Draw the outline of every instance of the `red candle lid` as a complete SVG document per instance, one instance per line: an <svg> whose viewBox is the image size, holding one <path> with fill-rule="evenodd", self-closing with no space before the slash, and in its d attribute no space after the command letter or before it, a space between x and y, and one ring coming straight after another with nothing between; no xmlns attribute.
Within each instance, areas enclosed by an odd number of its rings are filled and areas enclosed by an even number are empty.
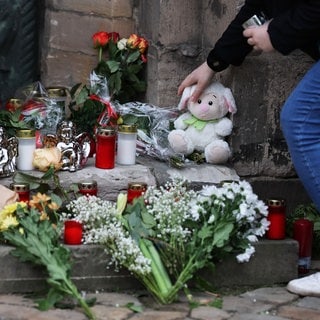
<svg viewBox="0 0 320 320"><path fill-rule="evenodd" d="M285 206L286 204L285 200L283 199L268 199L267 203L269 207L270 206L274 206L278 207Z"/></svg>
<svg viewBox="0 0 320 320"><path fill-rule="evenodd" d="M145 190L147 187L147 183L139 182L132 182L128 183L128 189L131 190Z"/></svg>

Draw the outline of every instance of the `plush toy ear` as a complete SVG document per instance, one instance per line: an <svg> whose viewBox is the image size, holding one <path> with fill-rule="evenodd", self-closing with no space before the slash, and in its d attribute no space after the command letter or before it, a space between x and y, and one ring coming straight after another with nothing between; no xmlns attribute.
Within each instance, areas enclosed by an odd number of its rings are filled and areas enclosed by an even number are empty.
<svg viewBox="0 0 320 320"><path fill-rule="evenodd" d="M190 86L192 87L186 87L183 92L182 95L182 96L178 105L178 110L182 110L182 109L186 108L186 107L191 96L193 92L194 88L194 86Z"/></svg>
<svg viewBox="0 0 320 320"><path fill-rule="evenodd" d="M235 100L231 91L229 88L225 88L224 91L223 96L224 100L229 112L233 114L236 113L237 109L235 102Z"/></svg>

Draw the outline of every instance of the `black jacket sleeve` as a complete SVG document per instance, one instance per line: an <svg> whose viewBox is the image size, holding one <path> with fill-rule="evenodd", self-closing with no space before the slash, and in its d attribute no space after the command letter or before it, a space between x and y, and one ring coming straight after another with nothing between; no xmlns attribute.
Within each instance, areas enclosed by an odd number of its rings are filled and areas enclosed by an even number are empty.
<svg viewBox="0 0 320 320"><path fill-rule="evenodd" d="M246 38L242 36L243 30L242 24L251 17L255 14L260 14L263 10L262 1L255 0L247 1L246 2L234 19L230 24L222 35L220 39L216 42L215 46L208 56L207 61L209 67L218 72L223 70L227 68L231 64L237 66L241 64L249 52L252 51L252 47L247 44Z"/></svg>
<svg viewBox="0 0 320 320"><path fill-rule="evenodd" d="M273 47L282 54L286 55L298 48L307 52L316 59L318 59L319 50L318 50L317 45L320 38L320 0L313 0L311 1L301 1L283 13L277 16L270 22L268 30Z"/></svg>
<svg viewBox="0 0 320 320"><path fill-rule="evenodd" d="M271 42L274 48L281 53L285 55L298 48L307 52L315 59L319 59L318 41L320 38L320 0L260 0L247 0L235 18L230 24L221 37L216 43L214 48L209 54L207 60L208 65L215 71L222 71L230 65L240 66L245 58L252 49L247 43L247 39L242 35L243 30L242 23L255 14L259 14L263 12L271 20L268 30Z"/></svg>

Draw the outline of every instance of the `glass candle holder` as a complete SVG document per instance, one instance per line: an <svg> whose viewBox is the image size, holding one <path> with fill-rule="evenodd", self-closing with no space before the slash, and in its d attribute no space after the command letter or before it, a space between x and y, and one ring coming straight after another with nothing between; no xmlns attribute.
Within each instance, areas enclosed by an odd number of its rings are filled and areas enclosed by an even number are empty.
<svg viewBox="0 0 320 320"><path fill-rule="evenodd" d="M147 184L142 182L130 182L132 183L128 183L127 196L127 203L132 204L134 199L142 196L143 194L147 189Z"/></svg>
<svg viewBox="0 0 320 320"><path fill-rule="evenodd" d="M118 127L117 142L117 153L116 160L117 158L117 163L121 165L131 165L135 164L136 160L136 150L137 130L137 126L135 125L121 125Z"/></svg>
<svg viewBox="0 0 320 320"><path fill-rule="evenodd" d="M97 187L97 183L94 179L93 181L83 181L79 183L78 184L79 192L84 195L95 196L97 196L98 189Z"/></svg>
<svg viewBox="0 0 320 320"><path fill-rule="evenodd" d="M29 184L25 183L13 183L10 185L10 189L14 191L18 194L19 200L20 201L25 202L29 202L30 198L30 188Z"/></svg>
<svg viewBox="0 0 320 320"><path fill-rule="evenodd" d="M60 107L63 119L65 117L66 103L68 95L67 93L67 89L66 87L62 87L59 86L55 87L47 87L46 90L50 99L56 102L57 106Z"/></svg>
<svg viewBox="0 0 320 320"><path fill-rule="evenodd" d="M68 220L64 222L64 243L70 245L80 245L82 242L83 228L81 223L73 220Z"/></svg>
<svg viewBox="0 0 320 320"><path fill-rule="evenodd" d="M267 231L266 235L268 239L279 240L284 239L285 237L286 214L286 207L285 200L283 199L269 199L267 203L268 205L268 209L269 213L268 216L268 220L270 223L269 228Z"/></svg>
<svg viewBox="0 0 320 320"><path fill-rule="evenodd" d="M298 241L299 245L299 250L298 271L301 275L309 272L311 265L312 248L313 236L313 222L307 219L303 218L295 221L293 225L293 238Z"/></svg>
<svg viewBox="0 0 320 320"><path fill-rule="evenodd" d="M116 138L115 129L111 127L106 127L104 128L99 128L97 132L96 154L95 163L95 167L103 169L110 169L114 168L115 164L115 156L116 142Z"/></svg>
<svg viewBox="0 0 320 320"><path fill-rule="evenodd" d="M23 129L21 130L17 130L16 134L18 139L18 154L16 162L17 169L20 170L25 171L29 171L34 169L33 163L34 151L36 148L36 143L35 130Z"/></svg>

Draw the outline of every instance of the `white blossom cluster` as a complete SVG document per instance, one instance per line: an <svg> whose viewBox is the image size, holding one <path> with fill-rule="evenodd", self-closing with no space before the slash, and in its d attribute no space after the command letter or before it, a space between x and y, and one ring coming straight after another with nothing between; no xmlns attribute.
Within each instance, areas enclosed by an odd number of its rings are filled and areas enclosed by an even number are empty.
<svg viewBox="0 0 320 320"><path fill-rule="evenodd" d="M199 218L199 214L192 211L192 201L196 196L196 192L192 190L187 190L186 181L180 178L176 178L159 187L160 188L153 187L149 187L145 193L146 205L148 211L153 217L157 223L156 228L157 232L155 236L165 242L170 242L170 238L173 236L183 242L187 242L192 231L186 225L186 221L197 221Z"/></svg>
<svg viewBox="0 0 320 320"><path fill-rule="evenodd" d="M83 227L83 244L102 244L107 252L110 256L111 260L110 264L114 264L118 270L120 266L125 266L128 270L141 275L147 274L151 271L150 260L144 257L139 247L135 241L124 228L121 221L121 217L117 216L116 203L93 196L82 196L70 202L67 206L68 212L62 214L63 220L72 219L82 223Z"/></svg>
<svg viewBox="0 0 320 320"><path fill-rule="evenodd" d="M210 251L229 250L231 246L237 253L236 259L240 262L247 262L254 253L255 249L252 243L258 241L258 237L263 236L269 225L267 218L268 213L267 206L253 192L251 185L245 181L225 183L221 186L205 186L199 191L189 190L185 179L175 178L163 186L157 187L149 187L144 195L144 203L148 212L155 221L152 230L156 245L170 244L164 248L172 251L167 251L166 267L171 269L171 274L183 267L183 259L198 253L197 257L204 260L211 259ZM116 203L91 196L82 196L67 205L68 212L63 214L63 219L73 219L82 223L84 228L84 243L101 243L111 257L111 263L117 267L122 266L139 276L148 275L151 271L151 261L142 254L139 245L126 228L125 218L120 215L117 211ZM126 210L131 210L129 205Z"/></svg>
<svg viewBox="0 0 320 320"><path fill-rule="evenodd" d="M246 239L248 244L243 253L237 255L237 260L240 262L247 262L254 253L256 249L250 244L258 241L258 237L263 236L267 230L270 223L267 219L268 211L267 207L263 201L259 200L256 194L254 194L251 185L246 181L236 181L238 182L224 183L222 187L210 186L204 186L193 206L193 210L203 214L210 212L208 219L208 223L214 223L216 219L223 219L223 215L228 219L233 218L234 228L238 230L237 235L239 242Z"/></svg>

